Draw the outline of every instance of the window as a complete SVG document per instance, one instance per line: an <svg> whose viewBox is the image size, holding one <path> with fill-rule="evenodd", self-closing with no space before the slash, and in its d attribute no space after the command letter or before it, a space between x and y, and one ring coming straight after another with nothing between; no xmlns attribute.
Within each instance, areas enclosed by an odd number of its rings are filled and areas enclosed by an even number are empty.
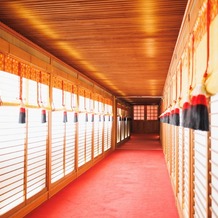
<svg viewBox="0 0 218 218"><path fill-rule="evenodd" d="M85 111L85 97L83 96L79 96L79 110L81 111Z"/></svg>
<svg viewBox="0 0 218 218"><path fill-rule="evenodd" d="M144 106L142 105L135 105L134 108L134 120L144 120Z"/></svg>
<svg viewBox="0 0 218 218"><path fill-rule="evenodd" d="M18 76L0 71L0 78L1 84L0 91L1 99L3 103L0 108L0 164L1 172L0 179L1 187L0 189L1 197L0 216L17 206L41 191L46 188L46 167L47 137L47 122L41 122L41 110L36 106L38 105L37 100L43 103L43 106L47 106L48 90L48 86L39 83L40 93L37 98L37 84L35 81L23 78L22 82L22 97L26 106L32 106L26 108L26 113L27 115L25 123L19 123L19 108L15 105L20 103L19 97L20 79Z"/></svg>
<svg viewBox="0 0 218 218"><path fill-rule="evenodd" d="M148 105L147 108L147 120L158 120L158 105Z"/></svg>
<svg viewBox="0 0 218 218"><path fill-rule="evenodd" d="M24 182L24 170L25 150L24 143L25 139L26 125L18 123L18 107L12 107L0 106L0 143L1 147L0 158L1 173L0 178L1 189L0 187L1 196L0 216L11 209L15 207L21 203L25 201Z"/></svg>
<svg viewBox="0 0 218 218"><path fill-rule="evenodd" d="M104 131L104 151L106 151L111 148L111 124L112 126L111 120L109 116L104 116L104 129L103 127Z"/></svg>
<svg viewBox="0 0 218 218"><path fill-rule="evenodd" d="M51 182L54 183L73 171L74 171L75 167L75 148L76 128L76 124L74 121L74 113L71 111L67 111L67 122L64 122L64 112L62 102L63 93L61 89L53 88L53 105L56 110L52 112L52 117L51 128L52 132L51 139L52 143L51 144ZM70 92L64 91L64 98L65 96L64 103L67 108L71 108L71 98L73 97Z"/></svg>

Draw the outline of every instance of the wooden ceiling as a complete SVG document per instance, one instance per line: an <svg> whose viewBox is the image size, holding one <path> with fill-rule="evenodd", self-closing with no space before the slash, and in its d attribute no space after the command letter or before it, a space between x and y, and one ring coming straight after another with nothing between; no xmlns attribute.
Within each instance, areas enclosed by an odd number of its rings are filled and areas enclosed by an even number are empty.
<svg viewBox="0 0 218 218"><path fill-rule="evenodd" d="M173 52L181 25L187 2L187 0L80 0L12 0L1 0L0 15L0 21L60 59L95 81L104 87L120 99L133 104L154 103L158 103L162 94L163 88Z"/></svg>

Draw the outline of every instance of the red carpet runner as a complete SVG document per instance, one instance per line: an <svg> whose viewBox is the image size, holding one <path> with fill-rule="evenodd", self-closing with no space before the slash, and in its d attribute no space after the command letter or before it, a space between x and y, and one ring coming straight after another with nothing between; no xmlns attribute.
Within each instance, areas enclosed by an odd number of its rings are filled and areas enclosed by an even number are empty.
<svg viewBox="0 0 218 218"><path fill-rule="evenodd" d="M129 142L124 145L80 177L55 196L27 216L33 218L122 218L179 218L178 213L175 205L175 201L163 154L158 139L153 137L149 139L141 135L134 135ZM152 143L154 148L152 151Z"/></svg>

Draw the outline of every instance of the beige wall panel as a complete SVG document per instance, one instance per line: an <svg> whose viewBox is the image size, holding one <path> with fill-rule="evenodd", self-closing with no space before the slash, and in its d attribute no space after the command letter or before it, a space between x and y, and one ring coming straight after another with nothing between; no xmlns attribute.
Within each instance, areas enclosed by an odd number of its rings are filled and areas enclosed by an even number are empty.
<svg viewBox="0 0 218 218"><path fill-rule="evenodd" d="M22 59L23 60L24 60L28 62L30 62L31 59L31 55L19 48L11 44L10 47L10 54L11 54Z"/></svg>
<svg viewBox="0 0 218 218"><path fill-rule="evenodd" d="M51 67L50 64L47 63L41 60L34 56L31 56L31 63L36 66L45 70L46 71L50 72L51 71Z"/></svg>
<svg viewBox="0 0 218 218"><path fill-rule="evenodd" d="M0 39L0 51L2 52L4 52L8 53L9 51L9 43L4 40L1 38Z"/></svg>

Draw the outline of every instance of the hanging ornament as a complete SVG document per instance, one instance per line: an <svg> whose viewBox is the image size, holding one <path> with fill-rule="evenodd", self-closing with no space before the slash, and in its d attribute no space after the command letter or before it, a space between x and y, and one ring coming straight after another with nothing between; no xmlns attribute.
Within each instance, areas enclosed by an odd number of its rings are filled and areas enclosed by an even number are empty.
<svg viewBox="0 0 218 218"><path fill-rule="evenodd" d="M166 123L166 112L165 110L162 114L162 122L165 123Z"/></svg>
<svg viewBox="0 0 218 218"><path fill-rule="evenodd" d="M65 109L65 99L64 96L65 98L64 91L64 82L62 79L62 105ZM68 122L67 115L67 113L66 108L63 113L63 123L64 123Z"/></svg>
<svg viewBox="0 0 218 218"><path fill-rule="evenodd" d="M19 123L24 124L22 123L26 123L26 110L22 102L21 105L19 113Z"/></svg>
<svg viewBox="0 0 218 218"><path fill-rule="evenodd" d="M85 116L85 122L88 122L89 118L88 120L88 113L86 113Z"/></svg>
<svg viewBox="0 0 218 218"><path fill-rule="evenodd" d="M191 108L191 117L192 119L191 126L194 130L209 131L209 121L208 104L206 94L205 82L208 76L209 60L210 60L209 56L210 52L210 25L210 1L208 1L207 4L207 64L205 72L203 76L203 78L202 83L196 85L192 93Z"/></svg>
<svg viewBox="0 0 218 218"><path fill-rule="evenodd" d="M122 117L120 115L119 117L119 121L122 121Z"/></svg>
<svg viewBox="0 0 218 218"><path fill-rule="evenodd" d="M47 110L43 109L41 111L41 123L46 123L47 122L46 117L46 111Z"/></svg>
<svg viewBox="0 0 218 218"><path fill-rule="evenodd" d="M161 123L163 123L163 112L159 117Z"/></svg>
<svg viewBox="0 0 218 218"><path fill-rule="evenodd" d="M160 116L160 121L163 123L165 123L165 110Z"/></svg>
<svg viewBox="0 0 218 218"><path fill-rule="evenodd" d="M37 96L38 106L42 108L41 111L41 123L45 123L47 122L46 115L46 110L43 105L42 96L42 86L41 88L42 80L42 74L40 70L40 79L38 83L37 81Z"/></svg>
<svg viewBox="0 0 218 218"><path fill-rule="evenodd" d="M68 122L67 116L67 112L66 109L63 113L63 121L64 123Z"/></svg>
<svg viewBox="0 0 218 218"><path fill-rule="evenodd" d="M174 108L174 124L175 126L179 126L180 124L180 110L178 101L177 101Z"/></svg>
<svg viewBox="0 0 218 218"><path fill-rule="evenodd" d="M170 124L170 108L168 108L166 112L166 118L165 116L166 120L166 123Z"/></svg>
<svg viewBox="0 0 218 218"><path fill-rule="evenodd" d="M102 118L101 120L101 115L99 115L99 122L101 122Z"/></svg>
<svg viewBox="0 0 218 218"><path fill-rule="evenodd" d="M201 84L198 84L194 89L192 94L191 109L192 124L191 127L192 128L195 130L209 131L209 119L208 106L205 88L205 86Z"/></svg>
<svg viewBox="0 0 218 218"><path fill-rule="evenodd" d="M182 115L181 126L185 127L186 128L190 128L191 114L191 107L190 102L188 96L187 96L183 105L182 110Z"/></svg>
<svg viewBox="0 0 218 218"><path fill-rule="evenodd" d="M94 122L94 113L92 113L91 116L91 122Z"/></svg>
<svg viewBox="0 0 218 218"><path fill-rule="evenodd" d="M74 123L78 122L78 113L76 111L74 114Z"/></svg>
<svg viewBox="0 0 218 218"><path fill-rule="evenodd" d="M172 106L169 113L169 124L174 125L174 106Z"/></svg>
<svg viewBox="0 0 218 218"><path fill-rule="evenodd" d="M19 118L18 122L22 124L25 123L26 123L26 110L24 105L22 96L23 86L23 79L21 73L21 67L19 62L18 67L18 73L20 77L19 86L20 87L19 90L19 98L21 103L20 106L19 114Z"/></svg>
<svg viewBox="0 0 218 218"><path fill-rule="evenodd" d="M185 128L191 128L193 120L192 121L191 112L190 93L192 92L193 88L192 89L193 81L194 63L194 48L195 38L193 33L191 40L191 44L192 43L190 47L189 48L188 53L189 59L188 57L189 75L189 89L187 94L186 92L185 100L182 107L182 113L181 126L183 126ZM192 62L192 66L191 64Z"/></svg>

